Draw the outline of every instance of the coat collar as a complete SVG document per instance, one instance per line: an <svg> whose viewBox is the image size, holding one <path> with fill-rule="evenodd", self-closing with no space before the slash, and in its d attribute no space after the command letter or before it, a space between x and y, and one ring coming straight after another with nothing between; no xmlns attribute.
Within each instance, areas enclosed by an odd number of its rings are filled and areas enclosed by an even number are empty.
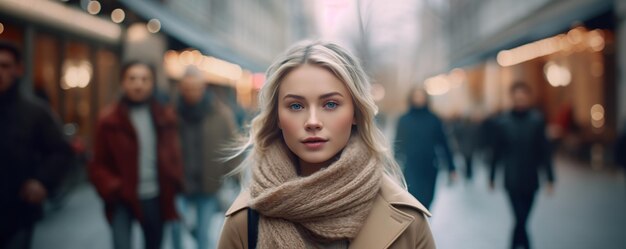
<svg viewBox="0 0 626 249"><path fill-rule="evenodd" d="M418 201L405 190L400 187L392 180L388 176L384 176L381 186L380 193L376 198L369 214L363 226L353 241L351 241L349 249L364 248L388 248L409 226L414 220L413 216L398 209L393 206L404 206L413 208L426 215L431 216L427 209Z"/></svg>
<svg viewBox="0 0 626 249"><path fill-rule="evenodd" d="M105 122L118 126L120 125L128 129L132 128L129 117L129 106L122 101L120 101L113 106L103 111L101 118L105 118ZM155 125L158 128L160 128L176 124L176 115L172 108L167 108L163 106L154 100L149 103L151 115Z"/></svg>
<svg viewBox="0 0 626 249"><path fill-rule="evenodd" d="M414 220L413 216L398 209L393 206L403 206L416 209L418 211L430 217L431 215L427 209L418 201L405 190L400 187L388 177L384 176L382 182L380 191L375 199L371 210L363 226L355 238L350 244L350 249L357 248L386 248L394 242L409 226ZM243 190L226 212L226 216L230 216L239 211L249 207L250 194L247 190Z"/></svg>

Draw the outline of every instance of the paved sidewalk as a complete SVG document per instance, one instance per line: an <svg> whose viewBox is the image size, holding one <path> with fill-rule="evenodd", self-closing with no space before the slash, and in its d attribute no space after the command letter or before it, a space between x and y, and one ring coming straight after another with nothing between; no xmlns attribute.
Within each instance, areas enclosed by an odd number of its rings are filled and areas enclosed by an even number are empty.
<svg viewBox="0 0 626 249"><path fill-rule="evenodd" d="M544 192L540 192L531 215L529 226L530 235L534 248L543 249L621 249L626 248L626 185L623 172L612 172L604 170L592 170L585 166L562 159L556 160L557 184L554 196L548 197ZM477 167L474 182L467 182L460 177L453 185L448 185L445 174L441 175L432 211L434 216L430 221L439 249L508 249L513 217L500 183L495 191L489 192L487 186L487 170L483 167ZM110 232L104 217L102 204L91 185L84 183L71 192L66 203L62 208L51 213L36 228L33 245L33 249L61 248L66 249L111 249ZM134 227L134 240L135 248L140 248L141 242L139 227ZM168 229L166 230L164 248L171 248ZM195 248L191 237L187 236L185 241L188 248Z"/></svg>
<svg viewBox="0 0 626 249"><path fill-rule="evenodd" d="M623 172L608 170L593 170L579 163L560 158L556 160L556 183L554 196L548 196L543 189L539 192L529 220L529 230L532 247L540 249L588 249L592 248L613 249L626 249L626 185ZM501 182L497 182L496 191L490 192L487 186L487 167L478 167L477 173L473 182L467 182L460 177L453 185L447 185L444 178L440 178L435 201L432 210L434 216L430 221L439 249L475 248L486 249L500 249L509 248L510 236L512 232L513 220L512 213Z"/></svg>

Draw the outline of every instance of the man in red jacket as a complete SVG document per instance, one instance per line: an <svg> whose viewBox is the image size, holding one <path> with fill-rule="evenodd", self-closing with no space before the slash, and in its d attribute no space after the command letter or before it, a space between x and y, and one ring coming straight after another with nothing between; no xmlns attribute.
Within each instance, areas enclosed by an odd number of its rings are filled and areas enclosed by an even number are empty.
<svg viewBox="0 0 626 249"><path fill-rule="evenodd" d="M93 160L90 165L89 176L99 194L105 202L106 214L112 228L114 249L122 249L131 248L131 225L134 219L140 222L143 232L146 249L160 249L162 240L164 221L177 218L174 202L174 196L181 189L182 179L182 166L175 112L171 108L163 106L154 100L154 89L155 69L148 64L134 61L122 66L121 78L123 93L121 100L101 113L96 129Z"/></svg>

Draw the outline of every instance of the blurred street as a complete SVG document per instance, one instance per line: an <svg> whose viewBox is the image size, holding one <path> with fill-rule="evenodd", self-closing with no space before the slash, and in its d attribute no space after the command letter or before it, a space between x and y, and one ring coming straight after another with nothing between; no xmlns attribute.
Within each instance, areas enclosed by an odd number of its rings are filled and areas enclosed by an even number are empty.
<svg viewBox="0 0 626 249"><path fill-rule="evenodd" d="M289 154L300 177L309 163L328 168L346 145L322 147L327 142L334 143L342 119L334 116L320 123L320 133L312 133L309 120L281 116L269 107L296 113L303 108L337 116L336 108L350 107L342 135L358 135L379 153L385 152L386 173L403 171L410 195L416 196L434 214L429 223L438 248L626 249L626 0L264 0L0 0L0 249L23 249L198 248L215 249L226 211L241 188L257 178L244 174L257 163L255 150L276 143L287 143L283 121L304 128L307 138L292 139L306 144L319 143L326 156L309 162L289 145ZM283 103L284 81L293 70L277 70L288 60L276 60L290 47L304 41L331 42L355 59L332 64L318 63L307 45L301 63L324 67L338 89L323 90L322 79L298 86L295 101ZM301 103L312 84L320 92L315 103ZM349 236L325 238L346 248L345 238L357 233L354 225ZM239 155L231 154L240 141L249 141ZM381 130L389 146L367 136L379 138L377 128ZM490 176L488 164L499 167L496 177ZM314 217L337 223L325 213ZM229 173L244 175L241 183ZM347 73L329 66L347 67ZM273 135L258 136L258 131L269 132ZM360 197L345 202L359 204ZM349 190L343 193L375 193ZM285 218L297 224L303 219ZM155 244L144 247L143 239Z"/></svg>
<svg viewBox="0 0 626 249"><path fill-rule="evenodd" d="M547 196L545 192L540 192L530 218L529 229L532 243L539 249L584 249L589 248L618 249L626 246L626 183L623 172L608 170L593 170L588 167L564 158L557 158L556 165L558 179L554 196ZM445 249L464 248L496 249L508 247L512 217L505 195L499 183L495 191L489 192L487 185L487 169L478 165L473 183L460 178L450 186L445 174L441 174L432 211L431 225L439 248ZM48 217L37 225L32 249L62 248L69 249L81 249L85 248L100 249L110 248L110 232L101 211L102 204L90 184L82 184L71 192L65 205L59 210L51 212ZM141 245L139 226L134 226L134 244ZM167 234L163 248L172 248ZM187 237L185 245L192 245L191 237Z"/></svg>
<svg viewBox="0 0 626 249"><path fill-rule="evenodd" d="M91 184L87 183L82 183L69 193L65 202L62 207L49 211L45 219L38 223L34 234L32 249L39 249L57 248L74 249L82 249L86 248L95 249L107 249L112 247L111 242L111 233L102 209L104 208L102 203ZM140 227L137 224L133 224L133 246L140 249L142 242ZM165 239L162 248L172 248L171 235L171 226L167 225L165 232ZM195 243L190 234L185 233L183 245L187 248L195 248ZM217 231L221 230L221 220L223 220L223 212L215 213L215 217L219 222L210 225L218 227ZM210 236L218 236L218 234L214 234Z"/></svg>
<svg viewBox="0 0 626 249"><path fill-rule="evenodd" d="M616 249L626 247L626 185L623 173L610 170L592 170L588 166L562 158L556 158L555 167L558 177L554 194L548 197L545 191L539 192L529 220L529 231L532 245L541 249L553 249L568 248L573 249L596 248ZM513 217L501 183L497 183L495 192L488 192L486 167L477 167L475 182L466 182L462 179L452 186L446 186L446 179L440 179L437 196L433 206L431 224L439 248L482 248L487 249L508 248Z"/></svg>

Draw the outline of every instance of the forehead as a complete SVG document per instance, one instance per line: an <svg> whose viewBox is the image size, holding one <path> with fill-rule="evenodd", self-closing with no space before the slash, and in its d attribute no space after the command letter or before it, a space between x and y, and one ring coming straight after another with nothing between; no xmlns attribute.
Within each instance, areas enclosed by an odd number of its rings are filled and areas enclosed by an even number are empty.
<svg viewBox="0 0 626 249"><path fill-rule="evenodd" d="M412 96L415 97L424 97L426 96L424 91L420 89L415 89L414 91L413 89Z"/></svg>
<svg viewBox="0 0 626 249"><path fill-rule="evenodd" d="M531 94L528 89L524 88L515 88L514 90L513 88L512 95L515 97L527 97Z"/></svg>
<svg viewBox="0 0 626 249"><path fill-rule="evenodd" d="M345 97L350 96L350 93L344 82L343 82L338 78L329 70L320 66L305 64L294 69L286 75L282 80L279 87L279 96L283 96L289 94L293 94L305 97L315 98L320 95L326 94L332 92L339 92Z"/></svg>
<svg viewBox="0 0 626 249"><path fill-rule="evenodd" d="M146 76L151 76L151 72L150 68L146 65L142 64L136 64L129 67L125 74L128 75L139 76L139 75L143 76L148 75Z"/></svg>
<svg viewBox="0 0 626 249"><path fill-rule="evenodd" d="M189 88L190 87L198 88L204 86L204 82L199 77L187 76L183 78L182 78L180 82L179 83L181 87Z"/></svg>

